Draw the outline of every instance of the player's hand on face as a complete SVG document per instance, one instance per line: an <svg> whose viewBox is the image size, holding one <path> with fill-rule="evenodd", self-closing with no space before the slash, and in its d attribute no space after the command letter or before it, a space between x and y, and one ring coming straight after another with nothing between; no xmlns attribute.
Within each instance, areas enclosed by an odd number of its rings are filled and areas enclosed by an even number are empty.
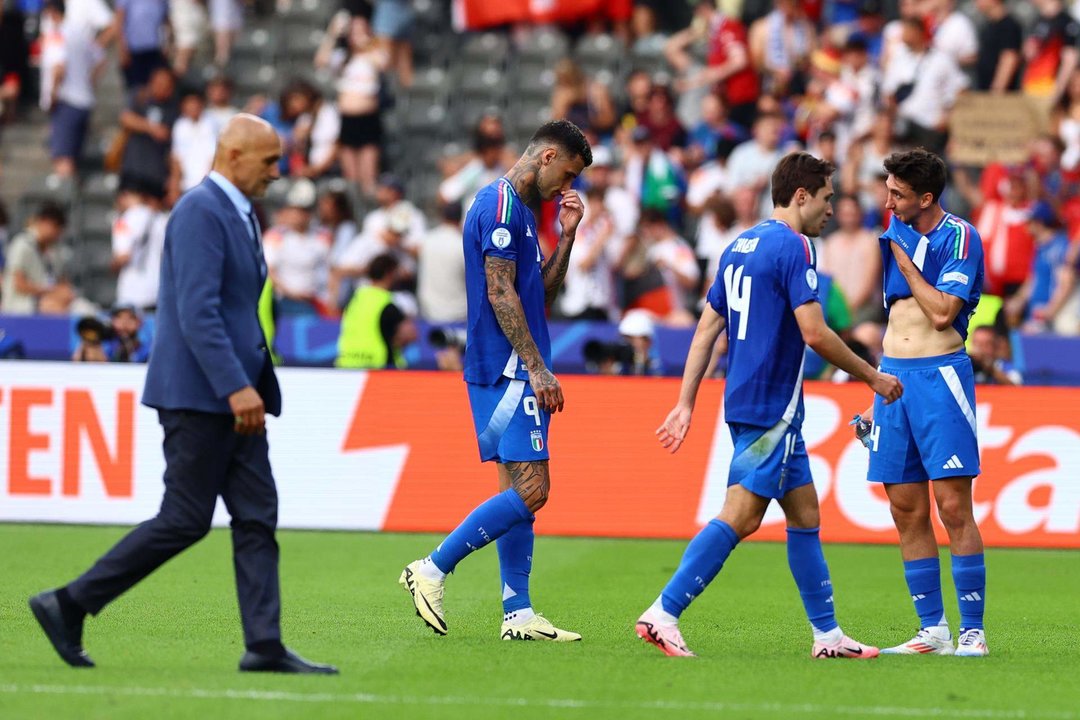
<svg viewBox="0 0 1080 720"><path fill-rule="evenodd" d="M883 397L886 405L898 399L903 394L903 387L900 381L894 376L884 373L878 372L871 384L871 388L879 395Z"/></svg>
<svg viewBox="0 0 1080 720"><path fill-rule="evenodd" d="M529 371L529 382L539 405L544 411L551 413L562 411L564 406L564 398L560 383L551 371L545 367L535 371Z"/></svg>
<svg viewBox="0 0 1080 720"><path fill-rule="evenodd" d="M583 217L584 213L584 206L578 192L574 190L570 190L562 195L559 213L559 221L562 227L563 233L568 234L574 233Z"/></svg>
<svg viewBox="0 0 1080 720"><path fill-rule="evenodd" d="M662 425L656 430L656 434L662 446L674 453L679 449L689 431L691 420L691 410L683 406L676 406L669 414Z"/></svg>

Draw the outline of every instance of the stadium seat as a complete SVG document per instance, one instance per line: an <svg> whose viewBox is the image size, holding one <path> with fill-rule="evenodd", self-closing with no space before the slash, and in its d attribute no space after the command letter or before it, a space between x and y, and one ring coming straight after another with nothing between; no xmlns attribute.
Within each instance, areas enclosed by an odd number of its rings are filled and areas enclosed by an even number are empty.
<svg viewBox="0 0 1080 720"><path fill-rule="evenodd" d="M322 0L293 0L289 9L283 15L283 21L289 25L300 24L311 26L321 26L324 30L341 3L329 2Z"/></svg>
<svg viewBox="0 0 1080 720"><path fill-rule="evenodd" d="M442 34L449 25L450 17L446 11L448 4L437 0L414 0L412 4L414 15L414 22L418 28L427 31L419 34Z"/></svg>
<svg viewBox="0 0 1080 720"><path fill-rule="evenodd" d="M671 69L663 53L663 48L658 45L649 45L642 47L635 47L630 54L630 61L634 68L642 68L654 74L660 72L670 73Z"/></svg>
<svg viewBox="0 0 1080 720"><path fill-rule="evenodd" d="M271 61L275 52L276 40L274 33L269 28L256 28L252 30L239 33L232 52L232 61L252 61L260 63Z"/></svg>
<svg viewBox="0 0 1080 720"><path fill-rule="evenodd" d="M484 32L468 35L463 42L460 57L462 62L467 65L493 67L504 67L509 57L509 42L505 35L492 32Z"/></svg>
<svg viewBox="0 0 1080 720"><path fill-rule="evenodd" d="M78 285L87 276L103 272L110 273L110 267L112 256L111 233L96 231L82 233L73 238L71 248L73 252L72 266L75 270L74 279ZM116 278L112 275L112 281L115 286Z"/></svg>
<svg viewBox="0 0 1080 720"><path fill-rule="evenodd" d="M436 135L443 131L449 114L446 106L432 103L411 103L403 115L403 128L408 136L420 133L431 135Z"/></svg>
<svg viewBox="0 0 1080 720"><path fill-rule="evenodd" d="M93 203L101 205L111 204L115 198L119 187L119 176L116 174L99 172L91 174L85 179L79 192L80 198L83 203Z"/></svg>
<svg viewBox="0 0 1080 720"><path fill-rule="evenodd" d="M623 48L620 41L612 35L606 34L591 34L583 38L579 43L574 53L574 57L583 68L587 68L592 72L602 69L614 70L620 65L623 52Z"/></svg>
<svg viewBox="0 0 1080 720"><path fill-rule="evenodd" d="M72 180L61 178L53 174L49 174L27 188L20 197L16 213L16 217L12 227L22 227L25 223L37 210L40 205L45 202L55 202L69 212L74 202L76 195L76 188Z"/></svg>
<svg viewBox="0 0 1080 720"><path fill-rule="evenodd" d="M522 100L526 99L535 100L550 101L551 96L555 81L555 72L549 68L542 69L533 67L525 68L519 68L515 70L513 83L515 100Z"/></svg>
<svg viewBox="0 0 1080 720"><path fill-rule="evenodd" d="M506 98L508 90L508 84L506 75L496 68L490 67L480 72L465 72L461 78L460 89L462 99L467 103L477 102L493 104L500 103Z"/></svg>
<svg viewBox="0 0 1080 720"><path fill-rule="evenodd" d="M285 61L295 63L305 67L310 67L313 62L315 54L324 36L324 30L301 25L289 25L287 29L283 46L279 46L278 58Z"/></svg>
<svg viewBox="0 0 1080 720"><path fill-rule="evenodd" d="M79 209L77 223L72 225L72 232L81 237L86 236L105 235L111 237L112 223L115 216L112 204L83 203Z"/></svg>
<svg viewBox="0 0 1080 720"><path fill-rule="evenodd" d="M519 59L532 58L541 60L552 65L556 60L568 54L569 45L565 35L555 28L539 27L523 36L517 43L517 52Z"/></svg>
<svg viewBox="0 0 1080 720"><path fill-rule="evenodd" d="M257 66L246 67L242 70L237 68L234 82L237 94L242 98L257 94L263 94L274 96L280 88L279 76L275 65L266 64Z"/></svg>

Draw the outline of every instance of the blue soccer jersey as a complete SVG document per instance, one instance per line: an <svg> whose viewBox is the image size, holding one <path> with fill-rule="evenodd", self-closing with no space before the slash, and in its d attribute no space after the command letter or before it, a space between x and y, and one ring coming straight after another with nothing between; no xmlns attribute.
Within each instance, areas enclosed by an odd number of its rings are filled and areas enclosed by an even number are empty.
<svg viewBox="0 0 1080 720"><path fill-rule="evenodd" d="M534 215L517 194L511 182L503 177L479 191L464 223L463 236L467 294L467 340L464 361L464 377L467 382L488 385L496 383L501 377L528 381L528 372L503 332L488 299L488 289L484 265L487 255L516 262L515 288L519 296L529 330L547 367L551 368L551 351L545 311L545 290L541 271L543 256L539 246Z"/></svg>
<svg viewBox="0 0 1080 720"><path fill-rule="evenodd" d="M984 280L983 248L980 236L972 225L947 211L936 227L925 236L894 217L880 240L883 254L883 282L885 306L887 311L896 300L913 296L910 287L899 268L890 246L890 241L895 241L906 252L927 282L936 289L964 300L964 305L952 324L963 340L967 338L969 320L979 302Z"/></svg>
<svg viewBox="0 0 1080 720"><path fill-rule="evenodd" d="M812 242L782 221L769 219L744 232L723 252L715 280L707 295L708 302L717 313L726 318L729 341L727 359L728 372L725 389L725 418L727 422L770 428L782 420L798 430L803 418L803 368L805 344L794 314L796 308L808 302L819 302L815 250Z"/></svg>

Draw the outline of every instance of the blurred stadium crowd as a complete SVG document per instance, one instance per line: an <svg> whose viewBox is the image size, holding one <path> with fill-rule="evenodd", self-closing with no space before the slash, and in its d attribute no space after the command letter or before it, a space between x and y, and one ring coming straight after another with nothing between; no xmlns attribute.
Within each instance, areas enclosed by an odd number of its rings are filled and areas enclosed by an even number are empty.
<svg viewBox="0 0 1080 720"><path fill-rule="evenodd" d="M988 303L980 312L987 378L1007 381L1010 331L1080 334L1076 278L1080 257L1080 24L1080 3L929 0L553 0L546 23L499 18L494 4L470 0L114 0L6 0L0 28L0 123L49 127L40 178L5 190L15 201L0 210L0 314L89 313L110 309L131 336L154 304L165 223L172 204L209 171L218 130L238 110L253 112L273 123L285 145L281 176L261 205L275 316L338 318L369 284L393 291L393 312L381 315L381 339L398 350L416 337L414 317L433 323L460 323L466 315L460 223L474 192L507 171L538 124L551 118L568 118L583 128L594 146L594 164L579 180L588 206L554 318L622 321L627 339L652 335L653 324L691 326L726 245L771 211L769 178L779 158L802 147L837 164L835 217L817 243L827 321L870 358L879 356L883 321L878 233L886 224L882 159L898 148L924 145L949 159L952 175L945 206L974 220L985 243ZM954 161L949 117L957 100L971 92L1032 98L1046 118L1042 131L1032 136L1022 162L965 166ZM555 206L535 208L547 247L557 237ZM140 359L130 346L119 355Z"/></svg>

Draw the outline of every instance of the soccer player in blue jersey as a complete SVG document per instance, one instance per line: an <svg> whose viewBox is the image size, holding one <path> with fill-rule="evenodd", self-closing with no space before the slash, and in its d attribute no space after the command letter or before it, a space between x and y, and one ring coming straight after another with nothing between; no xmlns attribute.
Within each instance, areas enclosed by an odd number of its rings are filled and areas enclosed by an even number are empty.
<svg viewBox="0 0 1080 720"><path fill-rule="evenodd" d="M882 239L884 276L883 287L888 316L881 369L900 377L907 390L901 402L886 406L877 397L863 424L862 440L870 450L868 480L884 483L899 536L905 576L921 625L916 637L883 653L985 656L988 652L983 626L985 571L982 540L973 514L972 485L980 470L972 363L964 350L969 320L979 300L984 278L982 242L973 225L942 209L939 199L946 185L947 167L940 157L921 148L889 156L885 162L888 208L894 217ZM938 512L950 540L952 572L960 609L960 637L955 649L943 609L938 548L931 522L930 482Z"/></svg>
<svg viewBox="0 0 1080 720"><path fill-rule="evenodd" d="M835 619L832 585L819 538L819 507L801 431L804 411L802 385L806 344L833 364L868 384L887 403L899 398L903 390L899 381L859 359L825 323L817 291L816 252L809 236L818 236L830 216L834 165L803 152L785 155L772 175L772 218L744 232L724 252L686 361L679 400L657 432L661 444L675 453L688 434L697 392L718 335L726 326L729 340L724 412L735 447L723 510L690 541L678 569L653 605L637 620L636 633L669 656L692 656L677 627L680 615L718 574L736 544L757 530L770 502L777 499L787 518L787 559L813 630L813 658L873 658L879 649L854 641L843 633Z"/></svg>
<svg viewBox="0 0 1080 720"><path fill-rule="evenodd" d="M528 590L534 541L533 519L549 498L548 433L550 414L564 409L562 387L551 371L551 350L545 311L564 280L577 228L584 214L583 202L570 184L592 161L591 147L578 127L561 119L539 127L516 165L504 176L478 192L464 225L468 320L464 371L482 461L497 462L500 492L479 505L430 555L407 566L398 580L411 594L418 614L438 635L448 633L442 605L445 577L469 554L496 540L501 572L504 616L501 633L502 640L580 641L581 635L558 628L532 608ZM539 245L536 220L528 205L541 199L549 200L561 194L559 220L563 231L551 258L545 261Z"/></svg>

